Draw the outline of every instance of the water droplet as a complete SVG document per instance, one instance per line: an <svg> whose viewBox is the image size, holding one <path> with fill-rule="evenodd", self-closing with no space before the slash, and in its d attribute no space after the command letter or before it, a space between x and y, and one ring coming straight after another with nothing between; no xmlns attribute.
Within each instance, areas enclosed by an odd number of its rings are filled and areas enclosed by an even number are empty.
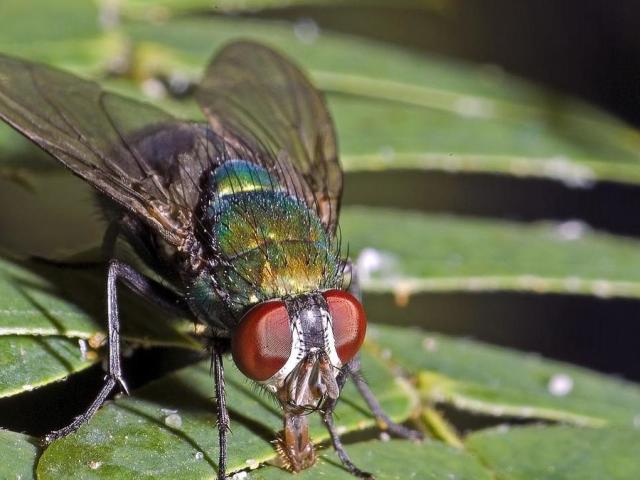
<svg viewBox="0 0 640 480"><path fill-rule="evenodd" d="M84 339L78 339L79 348L80 348L81 357L83 360L87 360L88 345L86 340Z"/></svg>
<svg viewBox="0 0 640 480"><path fill-rule="evenodd" d="M313 19L309 18L301 18L295 22L293 29L296 37L301 43L308 44L313 44L317 39L320 33L320 29L317 23Z"/></svg>
<svg viewBox="0 0 640 480"><path fill-rule="evenodd" d="M437 351L438 349L438 344L436 339L432 337L425 337L422 342L422 347L427 351L432 353Z"/></svg>
<svg viewBox="0 0 640 480"><path fill-rule="evenodd" d="M200 451L199 451L195 453L194 456L196 460L202 460L204 457L204 453Z"/></svg>
<svg viewBox="0 0 640 480"><path fill-rule="evenodd" d="M612 294L612 284L605 280L597 280L593 282L592 291L595 296L602 298L609 298Z"/></svg>
<svg viewBox="0 0 640 480"><path fill-rule="evenodd" d="M142 83L141 87L144 94L149 97L153 99L160 99L166 97L167 93L166 88L160 80L153 78L149 78Z"/></svg>
<svg viewBox="0 0 640 480"><path fill-rule="evenodd" d="M168 81L169 87L171 91L174 95L183 95L187 94L192 85L190 78L182 72L172 72L169 77Z"/></svg>
<svg viewBox="0 0 640 480"><path fill-rule="evenodd" d="M395 158L395 149L391 146L383 146L379 148L379 154L383 162L392 162Z"/></svg>
<svg viewBox="0 0 640 480"><path fill-rule="evenodd" d="M386 442L390 441L391 438L389 434L388 433L383 431L382 433L381 431L379 437L381 441Z"/></svg>
<svg viewBox="0 0 640 480"><path fill-rule="evenodd" d="M550 379L548 383L548 390L551 395L562 397L568 395L572 390L574 385L573 380L569 375L563 374L554 374Z"/></svg>
<svg viewBox="0 0 640 480"><path fill-rule="evenodd" d="M397 261L396 257L389 253L373 248L364 248L358 256L356 262L357 271L361 281L365 282L375 278L379 278L388 279L399 276L397 269Z"/></svg>
<svg viewBox="0 0 640 480"><path fill-rule="evenodd" d="M175 413L174 413L167 415L164 420L165 425L172 428L180 428L182 425L182 420L181 416Z"/></svg>
<svg viewBox="0 0 640 480"><path fill-rule="evenodd" d="M456 100L453 106L455 112L464 117L479 118L489 118L494 115L495 107L493 102L489 100L477 97L469 96L462 96Z"/></svg>
<svg viewBox="0 0 640 480"><path fill-rule="evenodd" d="M568 220L560 223L556 226L555 231L556 236L559 240L566 241L574 241L579 239L583 237L589 230L589 226L585 223L579 220Z"/></svg>

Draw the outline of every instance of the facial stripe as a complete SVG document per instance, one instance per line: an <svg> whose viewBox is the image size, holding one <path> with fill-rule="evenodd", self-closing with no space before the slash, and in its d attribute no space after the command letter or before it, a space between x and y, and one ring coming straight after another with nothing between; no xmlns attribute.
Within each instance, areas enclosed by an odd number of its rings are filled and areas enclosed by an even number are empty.
<svg viewBox="0 0 640 480"><path fill-rule="evenodd" d="M285 300L285 304L289 313L292 341L291 353L286 363L275 375L261 383L267 386L270 390L275 391L301 360L313 350L323 350L329 357L330 362L336 369L336 376L342 364L336 350L331 317L325 299L320 295L304 295Z"/></svg>

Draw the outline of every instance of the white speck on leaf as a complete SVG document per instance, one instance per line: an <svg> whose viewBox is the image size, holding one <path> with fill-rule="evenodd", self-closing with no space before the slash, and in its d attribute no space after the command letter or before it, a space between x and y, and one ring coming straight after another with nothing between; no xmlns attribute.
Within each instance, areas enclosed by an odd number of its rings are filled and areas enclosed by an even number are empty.
<svg viewBox="0 0 640 480"><path fill-rule="evenodd" d="M175 413L174 413L167 415L164 420L165 425L172 428L180 428L182 425L182 420L181 416Z"/></svg>
<svg viewBox="0 0 640 480"><path fill-rule="evenodd" d="M481 118L491 118L495 113L495 107L494 102L482 98L471 96L463 96L456 100L453 106L455 112L464 117Z"/></svg>
<svg viewBox="0 0 640 480"><path fill-rule="evenodd" d="M560 373L552 376L549 381L547 387L550 394L554 396L563 397L569 394L573 389L574 384L573 380L569 375Z"/></svg>
<svg viewBox="0 0 640 480"><path fill-rule="evenodd" d="M500 434L504 434L510 431L510 425L506 424L501 424L497 427L496 427L495 431Z"/></svg>
<svg viewBox="0 0 640 480"><path fill-rule="evenodd" d="M299 41L304 44L311 44L315 43L320 33L320 29L317 23L313 19L309 18L301 18L295 22L293 28L294 34Z"/></svg>
<svg viewBox="0 0 640 480"><path fill-rule="evenodd" d="M576 188L591 188L595 182L595 173L589 168L572 161L566 157L562 156L557 156L545 160L543 164L543 175L550 178L563 182L567 187Z"/></svg>
<svg viewBox="0 0 640 480"><path fill-rule="evenodd" d="M80 350L82 360L87 360L88 345L86 340L84 339L78 339L78 342Z"/></svg>
<svg viewBox="0 0 640 480"><path fill-rule="evenodd" d="M245 462L250 469L253 470L259 467L260 463L255 459L247 459Z"/></svg>
<svg viewBox="0 0 640 480"><path fill-rule="evenodd" d="M579 239L583 237L589 230L589 226L585 223L579 220L568 220L557 225L555 230L556 236L559 240L566 241L574 241Z"/></svg>
<svg viewBox="0 0 640 480"><path fill-rule="evenodd" d="M204 457L204 453L200 451L199 451L194 454L194 458L197 460L202 460Z"/></svg>
<svg viewBox="0 0 640 480"><path fill-rule="evenodd" d="M101 467L102 463L103 462L97 461L90 461L89 464L90 469L95 470L99 469Z"/></svg>
<svg viewBox="0 0 640 480"><path fill-rule="evenodd" d="M380 146L379 153L380 156L383 162L392 162L395 158L395 149L391 146L386 145L381 147Z"/></svg>
<svg viewBox="0 0 640 480"><path fill-rule="evenodd" d="M593 282L592 292L596 296L602 298L609 298L612 294L612 286L610 282L605 280L598 280Z"/></svg>
<svg viewBox="0 0 640 480"><path fill-rule="evenodd" d="M422 345L423 349L429 352L436 352L438 349L438 344L436 339L432 337L425 337L422 342Z"/></svg>
<svg viewBox="0 0 640 480"><path fill-rule="evenodd" d="M149 78L142 83L141 87L144 94L149 97L153 99L161 99L167 97L167 92L165 87L161 81L157 79L153 78Z"/></svg>
<svg viewBox="0 0 640 480"><path fill-rule="evenodd" d="M172 72L169 77L168 81L171 91L178 94L185 94L188 90L191 85L191 81L189 77L185 73L181 72Z"/></svg>
<svg viewBox="0 0 640 480"><path fill-rule="evenodd" d="M357 271L361 281L365 282L377 278L383 278L387 280L400 277L396 267L398 263L396 257L389 253L373 248L364 248L357 257L356 263Z"/></svg>

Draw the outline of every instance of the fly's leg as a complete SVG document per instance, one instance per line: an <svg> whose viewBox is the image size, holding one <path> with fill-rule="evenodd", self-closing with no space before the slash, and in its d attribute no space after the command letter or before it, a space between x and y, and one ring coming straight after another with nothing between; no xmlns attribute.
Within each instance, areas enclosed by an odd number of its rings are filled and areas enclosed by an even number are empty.
<svg viewBox="0 0 640 480"><path fill-rule="evenodd" d="M333 399L329 398L323 407L322 419L330 435L333 446L341 462L348 471L356 477L368 480L373 480L376 478L371 474L361 470L352 462L343 445L334 423L333 418L333 412L337 403L337 398ZM347 364L337 376L336 379L340 393L349 375L349 364Z"/></svg>
<svg viewBox="0 0 640 480"><path fill-rule="evenodd" d="M353 381L358 391L365 401L382 429L387 431L398 437L414 440L422 440L424 435L420 432L394 422L383 410L379 402L360 373L360 360L358 354L349 364L349 374Z"/></svg>
<svg viewBox="0 0 640 480"><path fill-rule="evenodd" d="M215 387L217 410L217 422L219 441L218 480L226 480L227 444L227 434L230 430L230 419L226 404L225 393L224 372L222 355L223 351L223 347L218 344L214 344L212 348L212 369L215 383Z"/></svg>
<svg viewBox="0 0 640 480"><path fill-rule="evenodd" d="M367 404L382 428L399 437L415 440L422 439L423 437L422 433L411 429L392 421L382 408L379 402L360 373L360 359L358 354L349 362L349 374L354 382L357 389ZM361 291L358 279L356 267L350 259L346 260L344 268L344 272L350 276L349 292L361 301Z"/></svg>
<svg viewBox="0 0 640 480"><path fill-rule="evenodd" d="M68 425L45 436L44 442L48 444L75 431L92 417L109 396L117 385L128 395L128 389L122 374L120 347L120 327L116 285L118 280L122 280L132 290L153 303L176 312L184 313L182 300L177 294L160 284L144 276L128 265L113 259L109 264L107 279L108 338L109 356L108 372L105 378L105 383L95 399L84 413L78 416Z"/></svg>

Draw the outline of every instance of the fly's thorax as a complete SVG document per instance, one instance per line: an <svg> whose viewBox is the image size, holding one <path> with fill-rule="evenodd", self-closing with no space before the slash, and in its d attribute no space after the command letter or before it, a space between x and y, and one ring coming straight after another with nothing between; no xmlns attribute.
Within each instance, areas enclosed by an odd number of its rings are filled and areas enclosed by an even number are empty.
<svg viewBox="0 0 640 480"><path fill-rule="evenodd" d="M276 179L262 166L241 160L231 160L211 171L205 184L207 189L201 208L203 214L201 238L209 245L210 262L193 283L190 289L197 309L220 317L220 308L228 310L227 318L222 321L232 328L234 324L233 316L236 320L252 305L274 298L284 298L333 287L337 284L340 273L338 257L333 239L328 235L316 214L301 200L283 189Z"/></svg>

